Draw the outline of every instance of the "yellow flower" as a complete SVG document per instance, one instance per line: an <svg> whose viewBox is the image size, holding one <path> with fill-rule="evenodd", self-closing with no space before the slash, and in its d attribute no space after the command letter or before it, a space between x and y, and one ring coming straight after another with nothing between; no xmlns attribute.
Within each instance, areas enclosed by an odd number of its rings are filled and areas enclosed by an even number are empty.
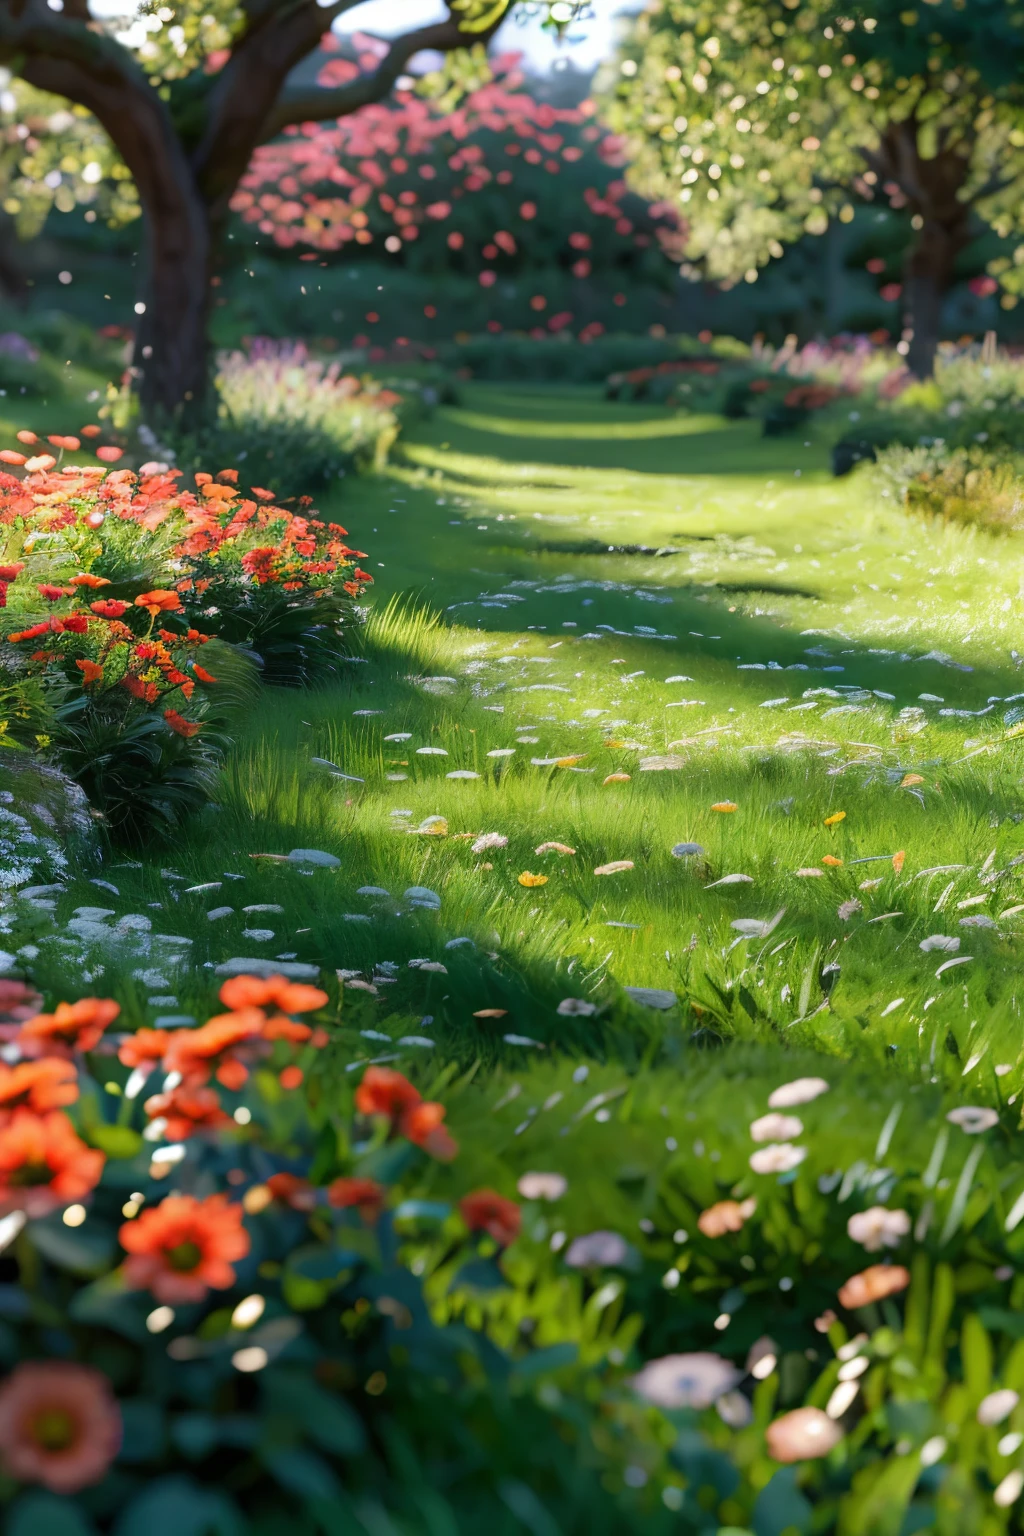
<svg viewBox="0 0 1024 1536"><path fill-rule="evenodd" d="M713 803L710 810L721 813L732 813L738 810L738 806L735 802L728 801Z"/></svg>
<svg viewBox="0 0 1024 1536"><path fill-rule="evenodd" d="M541 886L548 882L548 876L534 874L528 871L525 871L518 876L518 882L521 886L529 888Z"/></svg>
<svg viewBox="0 0 1024 1536"><path fill-rule="evenodd" d="M838 811L831 814L824 819L824 825L830 828L838 824L846 818L846 811Z"/></svg>
<svg viewBox="0 0 1024 1536"><path fill-rule="evenodd" d="M631 774L619 772L610 774L603 779L603 784L618 783L630 781Z"/></svg>
<svg viewBox="0 0 1024 1536"><path fill-rule="evenodd" d="M35 737L35 741L40 748L47 748L51 743L51 737L47 734L37 734Z"/></svg>

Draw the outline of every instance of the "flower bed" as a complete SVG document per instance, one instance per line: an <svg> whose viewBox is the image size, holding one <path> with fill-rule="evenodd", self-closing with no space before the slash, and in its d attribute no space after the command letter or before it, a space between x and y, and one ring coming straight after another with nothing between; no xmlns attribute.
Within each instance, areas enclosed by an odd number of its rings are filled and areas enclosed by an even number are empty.
<svg viewBox="0 0 1024 1536"><path fill-rule="evenodd" d="M220 1011L197 1027L125 1027L117 1002L90 996L46 1011L28 983L2 982L4 1057L0 1070L0 1224L5 1312L19 1327L0 1332L1 1499L32 1534L60 1515L89 1531L171 1530L172 1518L244 1533L316 1528L370 1508L414 1520L419 1490L438 1480L437 1510L466 1531L519 1481L570 1530L706 1531L707 1516L753 1532L807 1520L867 1534L954 1506L960 1529L1005 1531L1019 1491L1024 1359L1017 1337L1020 1166L998 1135L996 1109L901 1100L894 1084L865 1115L857 1083L779 1074L764 1053L696 1061L685 1083L668 1067L638 1077L553 1063L491 1085L440 1077L422 1087L392 1066L352 1062L341 995L280 975L237 975L219 987Z"/></svg>
<svg viewBox="0 0 1024 1536"><path fill-rule="evenodd" d="M353 603L370 579L341 526L318 518L305 496L298 512L277 505L271 492L258 486L243 495L237 469L195 474L195 491L182 488L180 472L155 463L134 471L87 464L60 465L31 432L21 432L25 453L5 448L2 460L24 474L0 473L0 603L0 668L5 688L6 739L50 753L79 779L111 829L134 841L152 815L172 825L208 799L219 762L226 714L247 684L236 646L256 654L269 681L291 683L307 681L341 654L354 621ZM80 451L81 439L54 435L48 443L60 453ZM120 449L100 446L96 455L116 463Z"/></svg>

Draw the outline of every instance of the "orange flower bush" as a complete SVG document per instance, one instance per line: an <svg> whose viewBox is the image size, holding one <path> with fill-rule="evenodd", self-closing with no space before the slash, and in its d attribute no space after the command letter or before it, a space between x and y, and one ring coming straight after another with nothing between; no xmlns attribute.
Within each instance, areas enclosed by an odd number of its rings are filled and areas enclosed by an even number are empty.
<svg viewBox="0 0 1024 1536"><path fill-rule="evenodd" d="M216 638L269 654L264 676L277 683L306 682L340 655L342 632L356 621L352 605L371 580L342 525L320 519L306 496L293 511L260 487L246 496L235 469L195 476L195 490L184 487L181 472L147 464L138 471L109 467L113 459L98 448L101 464L60 465L51 453L29 457L9 448L0 477L0 665L33 700L33 710L12 710L12 736L23 730L25 745L37 746L41 736L62 767L77 778L113 833L130 842L145 837L154 801L171 821L183 819L209 797L224 744L222 732L239 669L198 661L203 648ZM50 439L56 453L79 452L82 439L54 433ZM175 795L146 796L145 784L175 782ZM142 567L160 578L147 586L133 573ZM209 633L209 611L215 611L218 636ZM39 730L39 710L48 714L46 731Z"/></svg>

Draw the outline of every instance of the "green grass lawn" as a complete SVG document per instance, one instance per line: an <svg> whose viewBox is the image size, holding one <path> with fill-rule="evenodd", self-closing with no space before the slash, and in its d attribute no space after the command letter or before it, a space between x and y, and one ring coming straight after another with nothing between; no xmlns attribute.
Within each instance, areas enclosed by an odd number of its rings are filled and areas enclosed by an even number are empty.
<svg viewBox="0 0 1024 1536"><path fill-rule="evenodd" d="M823 441L760 438L758 426L605 402L591 389L525 390L469 384L462 400L410 434L387 475L348 482L328 511L345 522L376 580L363 657L351 663L349 686L271 696L234 751L219 809L158 859L105 870L118 896L76 883L59 902L59 917L88 900L151 916L155 929L191 939L195 961L170 988L198 1016L213 996L205 969L231 956L283 957L351 973L345 1008L367 1056L421 1057L521 1064L540 1047L638 1061L668 1043L736 1037L877 1062L972 1101L1014 1102L1022 1081L1016 943L1024 921L1021 762L1024 744L1009 736L1024 688L1015 653L1024 564L1010 541L914 520L880 505L865 475L832 480ZM316 847L340 858L338 869L311 871L260 857ZM674 991L680 1003L666 1011L623 997L623 986ZM565 997L596 1005L594 1014L559 1015ZM436 893L424 909L402 895L414 885ZM507 837L507 845L473 852L482 833ZM106 957L107 983L130 963ZM139 1022L154 1012L139 981ZM444 817L447 835L417 830Z"/></svg>
<svg viewBox="0 0 1024 1536"><path fill-rule="evenodd" d="M1024 567L1014 541L913 519L881 501L865 471L836 482L819 438L762 439L758 426L604 402L594 390L473 387L403 438L386 473L344 479L323 512L344 522L375 578L368 616L341 678L315 692L263 689L251 718L238 720L218 799L175 839L0 899L5 969L23 968L50 1002L96 993L121 1003L120 1026L183 1027L215 1015L226 962L290 967L326 985L325 1042L297 1083L258 1067L259 1121L224 1088L234 1123L213 1146L202 1133L158 1165L139 1081L112 1054L92 1053L85 1112L111 1159L111 1188L155 1200L168 1174L199 1191L305 1157L310 1121L321 1157L411 1180L389 1214L402 1281L422 1285L433 1323L464 1323L511 1375L478 1377L479 1394L424 1395L433 1374L390 1293L371 1292L399 1329L364 1392L389 1389L408 1365L421 1409L384 1402L400 1450L389 1483L402 1524L359 1504L363 1531L520 1531L908 1536L914 1530L1008 1536L1024 1480L1024 1169L1016 1140L1024 1069L1018 996L1019 937L1024 930L1024 676L1016 649ZM395 1142L348 1141L351 1093L367 1062L393 1063L443 1109L460 1152L445 1164ZM733 1361L748 1393L658 1412L638 1401L634 1372L680 1350ZM800 1405L843 1426L832 1458L783 1467L763 1435L776 1414ZM465 1266L457 1201L480 1188L518 1199L522 1235L499 1255L490 1236ZM337 1315L335 1282L303 1278L304 1247L285 1247L240 1285ZM893 1292L862 1305L847 1287L865 1266ZM213 1340L235 1315L218 1303L196 1332ZM455 1429L457 1454L430 1449L435 1421ZM515 1429L488 1430L492 1408Z"/></svg>

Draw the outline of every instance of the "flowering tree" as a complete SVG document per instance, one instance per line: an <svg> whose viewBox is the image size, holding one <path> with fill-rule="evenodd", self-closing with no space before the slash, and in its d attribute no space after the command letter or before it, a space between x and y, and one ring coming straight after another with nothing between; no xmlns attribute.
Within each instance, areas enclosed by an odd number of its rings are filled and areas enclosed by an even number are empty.
<svg viewBox="0 0 1024 1536"><path fill-rule="evenodd" d="M147 411L198 416L207 387L207 325L210 289L220 258L232 196L257 145L273 138L290 125L338 118L387 96L410 59L424 49L452 52L488 40L516 0L452 0L445 20L399 34L373 61L373 67L332 85L298 86L288 83L296 65L317 48L325 31L358 0L218 0L200 5L194 0L144 4L138 23L117 39L114 24L93 18L87 0L66 0L57 9L39 0L0 0L0 60L29 85L88 109L106 132L134 181L146 223L148 262L135 359L142 403ZM572 19L576 6L562 2L554 7L560 26Z"/></svg>
<svg viewBox="0 0 1024 1536"><path fill-rule="evenodd" d="M304 244L322 252L381 243L392 256L420 270L444 271L455 267L476 273L483 288L492 287L502 272L563 262L577 279L616 265L656 241L678 260L681 220L673 203L648 205L626 191L622 140L596 124L594 102L555 107L526 90L515 54L495 59L454 106L440 94L423 95L411 88L397 91L392 102L369 106L330 125L307 124L286 129L285 137L258 150L230 206L283 248ZM331 59L320 74L324 86L350 81L373 63L373 53L356 63L346 57Z"/></svg>
<svg viewBox="0 0 1024 1536"><path fill-rule="evenodd" d="M1024 155L1021 10L1010 0L929 0L919 9L907 9L904 0L879 0L838 10L827 0L653 0L636 23L605 93L612 123L627 135L635 156L631 180L646 195L678 198L689 221L688 255L721 281L755 280L759 269L804 233L824 234L831 216L853 220L853 198L907 210L916 235L906 259L903 289L909 365L919 376L930 374L937 343L942 299L953 279L954 262L972 238L972 226L982 219L1003 236L1023 227Z"/></svg>

